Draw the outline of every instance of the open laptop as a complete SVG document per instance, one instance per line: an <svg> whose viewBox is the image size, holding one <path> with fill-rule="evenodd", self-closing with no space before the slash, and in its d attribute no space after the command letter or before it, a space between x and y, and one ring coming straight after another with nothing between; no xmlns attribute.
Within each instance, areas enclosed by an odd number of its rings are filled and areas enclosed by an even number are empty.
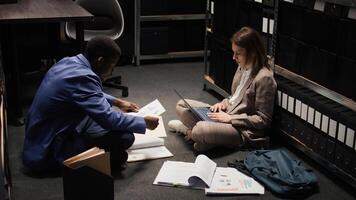
<svg viewBox="0 0 356 200"><path fill-rule="evenodd" d="M195 116L198 120L203 121L214 121L208 117L208 113L212 111L209 110L209 107L192 107L182 96L178 91L174 89L175 93L182 99L185 104L189 109Z"/></svg>

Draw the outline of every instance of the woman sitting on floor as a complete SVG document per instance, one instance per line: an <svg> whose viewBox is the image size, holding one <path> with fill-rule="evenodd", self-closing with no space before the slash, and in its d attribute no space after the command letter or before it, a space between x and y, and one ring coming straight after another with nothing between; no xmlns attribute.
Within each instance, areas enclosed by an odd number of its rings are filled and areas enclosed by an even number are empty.
<svg viewBox="0 0 356 200"><path fill-rule="evenodd" d="M212 106L206 103L194 100L187 100L192 107L210 107L211 112L207 115L213 120L213 122L197 120L181 99L176 106L176 111L180 120L171 120L168 125L171 131L185 134L187 139L194 141L194 149L197 151L205 151L218 146L222 146L230 148L236 148L244 146L249 141L254 141L259 138L264 137L264 129L270 125L272 119L274 103L274 99L277 85L272 72L269 66L265 49L260 36L254 29L247 27L243 27L238 32L234 33L231 39L233 55L233 59L238 65L231 87L231 96Z"/></svg>

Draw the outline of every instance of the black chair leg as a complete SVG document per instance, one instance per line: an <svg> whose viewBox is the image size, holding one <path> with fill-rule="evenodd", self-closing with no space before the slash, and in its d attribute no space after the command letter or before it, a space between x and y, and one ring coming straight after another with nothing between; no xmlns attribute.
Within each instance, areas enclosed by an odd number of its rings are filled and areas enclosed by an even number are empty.
<svg viewBox="0 0 356 200"><path fill-rule="evenodd" d="M129 93L128 92L128 87L126 86L122 86L121 83L121 77L120 76L116 77L110 78L104 81L103 84L105 87L109 87L118 89L122 90L122 96L124 97L128 97Z"/></svg>
<svg viewBox="0 0 356 200"><path fill-rule="evenodd" d="M121 85L121 76L115 76L117 77L112 77L105 80L104 82L109 82L114 83L118 85Z"/></svg>

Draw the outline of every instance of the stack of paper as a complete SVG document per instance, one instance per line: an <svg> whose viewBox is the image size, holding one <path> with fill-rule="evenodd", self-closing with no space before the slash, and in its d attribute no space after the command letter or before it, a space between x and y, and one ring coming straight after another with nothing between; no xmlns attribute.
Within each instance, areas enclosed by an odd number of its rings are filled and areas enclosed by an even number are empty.
<svg viewBox="0 0 356 200"><path fill-rule="evenodd" d="M165 111L165 109L157 99L143 107L136 113L131 113L138 116L155 115L159 117L159 124L156 129L152 130L146 129L146 134L139 134L135 133L135 141L133 145L128 149L128 161L126 162L131 162L143 160L162 158L170 157L174 155L164 146L164 141L161 137L165 137L167 136L163 122L163 118L159 115L163 114Z"/></svg>
<svg viewBox="0 0 356 200"><path fill-rule="evenodd" d="M170 157L174 155L164 146L164 139L153 136L140 134L134 134L135 136L135 141L133 145L128 149L128 161L126 162L131 162L143 160L162 158Z"/></svg>

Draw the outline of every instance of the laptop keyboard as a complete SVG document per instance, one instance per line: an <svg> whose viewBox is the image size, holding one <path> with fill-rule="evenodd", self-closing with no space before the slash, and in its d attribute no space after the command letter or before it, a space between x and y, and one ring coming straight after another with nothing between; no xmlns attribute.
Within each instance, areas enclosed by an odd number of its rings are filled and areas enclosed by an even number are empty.
<svg viewBox="0 0 356 200"><path fill-rule="evenodd" d="M195 110L204 121L214 121L212 120L208 117L208 113L210 112L209 108L203 107L199 108L194 108Z"/></svg>

